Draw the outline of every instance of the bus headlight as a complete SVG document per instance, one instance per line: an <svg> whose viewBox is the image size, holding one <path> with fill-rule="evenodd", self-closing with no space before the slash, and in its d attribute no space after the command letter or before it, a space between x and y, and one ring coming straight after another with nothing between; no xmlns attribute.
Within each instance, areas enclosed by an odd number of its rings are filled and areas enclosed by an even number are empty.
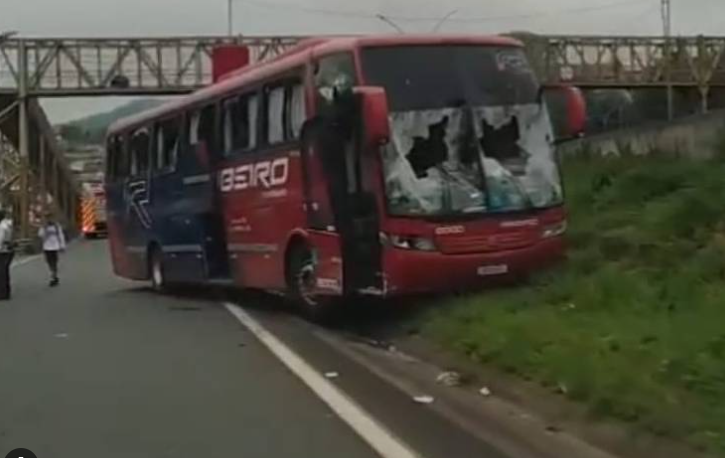
<svg viewBox="0 0 725 458"><path fill-rule="evenodd" d="M567 220L566 220L559 223L552 225L545 226L542 235L542 237L546 239L561 236L565 234L568 228Z"/></svg>
<svg viewBox="0 0 725 458"><path fill-rule="evenodd" d="M419 237L414 237L409 239L409 243L414 250L423 251L427 251L431 252L436 251L436 246L433 240L427 238Z"/></svg>
<svg viewBox="0 0 725 458"><path fill-rule="evenodd" d="M381 234L381 242L385 245L400 249L422 251L432 252L437 250L436 246L433 240L425 237L392 235Z"/></svg>

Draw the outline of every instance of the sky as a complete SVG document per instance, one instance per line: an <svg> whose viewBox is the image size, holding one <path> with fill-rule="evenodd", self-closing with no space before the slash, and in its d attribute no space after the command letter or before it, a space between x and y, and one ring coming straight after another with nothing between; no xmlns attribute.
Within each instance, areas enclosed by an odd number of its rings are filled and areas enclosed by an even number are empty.
<svg viewBox="0 0 725 458"><path fill-rule="evenodd" d="M440 33L497 33L523 30L547 34L650 35L663 33L659 0L451 0L435 2L419 0L233 0L234 32L249 35L301 35L347 33L396 33L396 27L406 32L431 32L438 24ZM0 31L16 30L23 36L42 37L104 37L210 35L225 34L227 29L227 0L0 0ZM725 35L725 0L671 0L673 11L673 33L683 35ZM114 106L125 100L102 99L62 101L58 100L44 102L52 122L62 122ZM383 15L396 25L384 22L376 15ZM439 24L440 19L447 16L447 20Z"/></svg>

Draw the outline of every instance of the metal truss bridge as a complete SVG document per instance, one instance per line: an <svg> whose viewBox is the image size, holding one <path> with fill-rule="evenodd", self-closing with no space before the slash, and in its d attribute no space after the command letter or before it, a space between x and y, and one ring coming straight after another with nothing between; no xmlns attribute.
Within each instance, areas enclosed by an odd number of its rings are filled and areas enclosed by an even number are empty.
<svg viewBox="0 0 725 458"><path fill-rule="evenodd" d="M51 127L36 99L46 97L129 95L166 95L187 93L212 83L212 49L225 45L244 45L250 48L253 61L262 61L278 55L299 41L302 37L164 37L160 38L13 38L0 42L0 152L2 156L0 189L5 204L15 207L21 233L28 237L33 216L51 206L70 222L75 222L79 187L74 181ZM549 84L567 83L587 88L691 88L700 92L705 111L710 88L725 88L725 37L687 37L667 39L656 37L545 36L516 34L525 43L533 66L542 81Z"/></svg>

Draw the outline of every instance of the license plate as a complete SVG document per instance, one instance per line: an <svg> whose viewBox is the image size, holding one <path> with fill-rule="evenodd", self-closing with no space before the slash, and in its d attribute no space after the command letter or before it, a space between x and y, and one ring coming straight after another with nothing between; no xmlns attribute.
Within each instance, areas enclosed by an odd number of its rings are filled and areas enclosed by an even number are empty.
<svg viewBox="0 0 725 458"><path fill-rule="evenodd" d="M477 271L479 276L491 276L507 274L509 271L509 265L491 265L489 266L485 266L479 267Z"/></svg>

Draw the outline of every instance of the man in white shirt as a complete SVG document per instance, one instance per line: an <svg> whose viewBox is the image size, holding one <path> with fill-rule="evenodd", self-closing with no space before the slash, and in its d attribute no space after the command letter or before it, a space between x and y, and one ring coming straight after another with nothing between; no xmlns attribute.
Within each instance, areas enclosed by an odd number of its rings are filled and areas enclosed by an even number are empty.
<svg viewBox="0 0 725 458"><path fill-rule="evenodd" d="M59 285L58 269L59 259L59 253L66 250L66 242L63 229L52 217L47 217L44 226L39 229L38 237L42 240L45 257L47 263L51 274L50 286L55 287Z"/></svg>
<svg viewBox="0 0 725 458"><path fill-rule="evenodd" d="M14 252L12 240L12 223L7 217L5 211L0 210L0 300L6 301L10 299L11 295L11 290L10 267L14 257Z"/></svg>

